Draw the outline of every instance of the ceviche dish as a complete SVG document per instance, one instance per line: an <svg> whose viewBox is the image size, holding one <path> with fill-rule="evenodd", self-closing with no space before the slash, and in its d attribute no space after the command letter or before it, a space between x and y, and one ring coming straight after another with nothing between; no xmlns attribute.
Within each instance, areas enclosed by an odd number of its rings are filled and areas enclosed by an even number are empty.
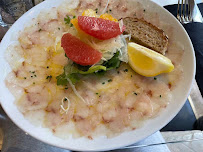
<svg viewBox="0 0 203 152"><path fill-rule="evenodd" d="M136 135L136 129L141 128L147 120L155 118L158 115L165 109L172 99L172 91L183 77L183 72L181 62L184 51L178 43L174 40L171 27L167 24L163 25L159 20L158 14L154 12L149 12L137 1L113 0L76 0L72 1L65 1L59 6L44 10L18 33L18 41L9 45L5 53L5 57L12 70L7 76L4 83L15 98L15 104L24 117L34 125L49 129L56 136L63 139L71 137L76 138L84 137L91 140L103 135L109 138L117 136L124 132L133 131ZM165 27L164 30L160 27Z"/></svg>

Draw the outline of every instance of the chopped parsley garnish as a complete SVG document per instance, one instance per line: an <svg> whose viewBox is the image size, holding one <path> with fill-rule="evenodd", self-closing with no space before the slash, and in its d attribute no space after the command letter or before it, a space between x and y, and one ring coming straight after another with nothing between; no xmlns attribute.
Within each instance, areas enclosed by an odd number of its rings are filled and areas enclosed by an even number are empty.
<svg viewBox="0 0 203 152"><path fill-rule="evenodd" d="M41 29L37 30L40 32L43 30Z"/></svg>
<svg viewBox="0 0 203 152"><path fill-rule="evenodd" d="M70 26L71 27L74 25L71 23Z"/></svg>
<svg viewBox="0 0 203 152"><path fill-rule="evenodd" d="M160 99L162 96L163 95L160 95Z"/></svg>
<svg viewBox="0 0 203 152"><path fill-rule="evenodd" d="M67 90L68 88L69 87L64 88Z"/></svg>
<svg viewBox="0 0 203 152"><path fill-rule="evenodd" d="M52 78L51 74L50 76L47 76L46 79L50 81L48 82L50 82Z"/></svg>
<svg viewBox="0 0 203 152"><path fill-rule="evenodd" d="M125 69L124 72L128 72L128 69Z"/></svg>
<svg viewBox="0 0 203 152"><path fill-rule="evenodd" d="M67 98L64 98L64 101L67 101Z"/></svg>
<svg viewBox="0 0 203 152"><path fill-rule="evenodd" d="M71 18L67 15L64 19L65 24L70 24Z"/></svg>
<svg viewBox="0 0 203 152"><path fill-rule="evenodd" d="M113 10L109 9L110 12Z"/></svg>
<svg viewBox="0 0 203 152"><path fill-rule="evenodd" d="M31 77L33 77L32 75Z"/></svg>
<svg viewBox="0 0 203 152"><path fill-rule="evenodd" d="M60 30L60 27L58 27L58 30Z"/></svg>
<svg viewBox="0 0 203 152"><path fill-rule="evenodd" d="M99 93L96 93L97 96Z"/></svg>
<svg viewBox="0 0 203 152"><path fill-rule="evenodd" d="M98 8L97 9L96 7L95 12L98 13Z"/></svg>
<svg viewBox="0 0 203 152"><path fill-rule="evenodd" d="M105 82L102 82L102 84L105 84Z"/></svg>
<svg viewBox="0 0 203 152"><path fill-rule="evenodd" d="M136 94L138 93L134 92L135 95L138 95Z"/></svg>
<svg viewBox="0 0 203 152"><path fill-rule="evenodd" d="M23 78L26 79L26 77Z"/></svg>
<svg viewBox="0 0 203 152"><path fill-rule="evenodd" d="M77 17L75 16L73 16L73 19Z"/></svg>
<svg viewBox="0 0 203 152"><path fill-rule="evenodd" d="M154 76L154 80L157 80L156 76L155 78Z"/></svg>
<svg viewBox="0 0 203 152"><path fill-rule="evenodd" d="M108 82L112 82L112 79L109 79Z"/></svg>

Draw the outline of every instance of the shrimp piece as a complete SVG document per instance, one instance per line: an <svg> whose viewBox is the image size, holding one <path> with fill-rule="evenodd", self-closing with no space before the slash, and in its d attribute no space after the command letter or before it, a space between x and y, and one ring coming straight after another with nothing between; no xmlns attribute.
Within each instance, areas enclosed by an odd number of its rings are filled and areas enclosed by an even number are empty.
<svg viewBox="0 0 203 152"><path fill-rule="evenodd" d="M62 90L63 89L57 86L56 88L55 84L50 84L50 83L46 86L48 89L49 93L51 97L51 98L48 105L45 109L46 112L44 124L48 127L54 128L58 126L62 123L69 122L73 117L75 110L75 102L72 97L68 96L68 97L70 100L70 107L67 113L64 113L61 108L61 100L69 94L71 93L69 92L64 91L64 89ZM65 101L64 100L65 107L66 107L68 103Z"/></svg>
<svg viewBox="0 0 203 152"><path fill-rule="evenodd" d="M40 28L39 30L32 33L27 36L32 43L32 45L40 45L44 47L48 47L53 46L54 42L54 40L50 35L48 32L44 31L43 32Z"/></svg>
<svg viewBox="0 0 203 152"><path fill-rule="evenodd" d="M36 23L32 25L33 26L27 27L22 31L24 32L20 32L18 40L19 40L20 44L23 49L27 49L33 47L33 43L32 42L29 38L28 36L32 33L37 32L35 31L39 31L40 27L38 23L34 20L32 21Z"/></svg>
<svg viewBox="0 0 203 152"><path fill-rule="evenodd" d="M68 60L65 56L65 54L63 51L62 53L54 55L51 59L51 61L52 63L57 65L64 66L67 64L68 64Z"/></svg>
<svg viewBox="0 0 203 152"><path fill-rule="evenodd" d="M25 92L23 96L17 101L17 105L20 111L24 113L28 111L35 110L43 109L47 106L50 99L49 93L48 92L46 88L43 87L45 86L39 85L35 85L37 86L32 86L28 88L25 89Z"/></svg>
<svg viewBox="0 0 203 152"><path fill-rule="evenodd" d="M135 105L135 107L134 107L136 111L141 112L143 116L148 118L152 116L153 115L153 111L152 102L150 98L146 95L144 94L140 94L142 95L138 95Z"/></svg>
<svg viewBox="0 0 203 152"><path fill-rule="evenodd" d="M57 128L52 129L52 131L54 135L63 139L68 139L72 134L72 137L79 138L80 136L78 132L77 132L75 128L75 124L71 121L68 123L63 123L56 127Z"/></svg>
<svg viewBox="0 0 203 152"><path fill-rule="evenodd" d="M121 132L128 127L130 122L130 118L128 113L128 109L124 109L126 108L122 109L117 109L117 117L116 117L109 122L105 121L107 122L105 122L107 127L115 133L119 133Z"/></svg>
<svg viewBox="0 0 203 152"><path fill-rule="evenodd" d="M70 15L74 16L72 15L76 15L74 9L75 9L77 8L79 4L79 0L72 0L68 2L64 2L64 4L59 6L57 10L58 15L58 19L61 19L59 20L64 21L64 19L66 16L66 15L70 16ZM74 11L71 11L72 10Z"/></svg>
<svg viewBox="0 0 203 152"><path fill-rule="evenodd" d="M34 125L36 126L40 126L43 125L44 117L45 113L44 109L39 109L41 110L34 110L28 111L24 113L25 118Z"/></svg>
<svg viewBox="0 0 203 152"><path fill-rule="evenodd" d="M62 36L65 31L63 25L56 19L52 20L51 20L43 25L41 29L50 33L52 33L50 34L54 37L62 37Z"/></svg>
<svg viewBox="0 0 203 152"><path fill-rule="evenodd" d="M133 109L134 107L135 101L136 103L137 96L137 94L136 96L133 92L131 93L127 96L125 101L120 101L124 104L121 106L129 109Z"/></svg>
<svg viewBox="0 0 203 152"><path fill-rule="evenodd" d="M23 59L24 53L22 47L16 44L14 45L10 45L7 49L5 53L5 57L9 64L13 70L16 70L20 67L18 66L21 66L23 61L24 61L24 57Z"/></svg>
<svg viewBox="0 0 203 152"><path fill-rule="evenodd" d="M45 25L47 22L48 21L57 19L58 15L57 13L57 9L54 7L48 12L44 11L46 12L40 12L44 14L43 15L39 15L37 19L37 23L38 23L40 27L44 27L42 26Z"/></svg>
<svg viewBox="0 0 203 152"><path fill-rule="evenodd" d="M115 119L118 114L116 108L110 108L108 109L103 113L102 118L105 123L111 122Z"/></svg>
<svg viewBox="0 0 203 152"><path fill-rule="evenodd" d="M50 56L48 50L44 48L40 47L36 47L38 46L34 47L25 51L25 56L24 54L25 60L25 62L34 66L45 66Z"/></svg>
<svg viewBox="0 0 203 152"><path fill-rule="evenodd" d="M80 120L82 120L88 117L89 115L89 110L88 106L84 105L86 104L80 104L82 105L77 105L77 108L73 117L74 121L76 121L76 122Z"/></svg>
<svg viewBox="0 0 203 152"><path fill-rule="evenodd" d="M6 81L5 79L5 83L7 87L12 94L15 98L16 100L20 100L19 99L24 93L24 89L23 88L19 86L14 83L13 84L10 80L10 77L13 81L14 80L13 75L13 73L9 73L7 76Z"/></svg>
<svg viewBox="0 0 203 152"><path fill-rule="evenodd" d="M86 119L82 119L82 120L75 122L75 124L76 128L81 135L85 136L89 136L96 127L96 125L92 124L90 120Z"/></svg>
<svg viewBox="0 0 203 152"><path fill-rule="evenodd" d="M5 81L10 84L16 85L16 86L24 88L26 87L33 86L39 83L47 82L48 80L46 79L47 75L47 71L40 67L31 66L26 64L24 64L16 71L12 71L7 77Z"/></svg>

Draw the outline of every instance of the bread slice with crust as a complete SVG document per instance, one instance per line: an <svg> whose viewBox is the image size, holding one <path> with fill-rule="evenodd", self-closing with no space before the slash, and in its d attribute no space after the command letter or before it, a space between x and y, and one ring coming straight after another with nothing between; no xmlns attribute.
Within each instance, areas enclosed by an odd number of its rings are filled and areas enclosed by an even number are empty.
<svg viewBox="0 0 203 152"><path fill-rule="evenodd" d="M125 33L130 34L131 34L132 40L133 40L137 43L144 46L156 51L156 52L160 53L164 55L167 49L168 42L168 38L164 31L149 23L143 19L134 18L130 17L125 17L127 18L123 18L123 22L126 27Z"/></svg>

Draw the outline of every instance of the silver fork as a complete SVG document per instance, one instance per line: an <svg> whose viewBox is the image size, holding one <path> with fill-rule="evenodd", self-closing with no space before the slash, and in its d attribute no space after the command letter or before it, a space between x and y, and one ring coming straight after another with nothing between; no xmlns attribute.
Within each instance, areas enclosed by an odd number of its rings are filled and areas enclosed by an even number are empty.
<svg viewBox="0 0 203 152"><path fill-rule="evenodd" d="M177 19L183 24L189 23L192 22L192 10L191 3L190 1L192 0L178 0L178 4L177 15Z"/></svg>

